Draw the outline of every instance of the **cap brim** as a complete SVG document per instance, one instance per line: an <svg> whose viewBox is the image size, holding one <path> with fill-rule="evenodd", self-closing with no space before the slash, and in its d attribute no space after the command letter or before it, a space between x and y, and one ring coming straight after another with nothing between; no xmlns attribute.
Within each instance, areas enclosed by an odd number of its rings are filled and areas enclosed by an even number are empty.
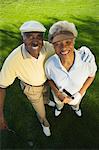
<svg viewBox="0 0 99 150"><path fill-rule="evenodd" d="M70 39L74 39L75 38L73 34L72 33L70 34L59 34L55 36L54 37L52 41L52 43L55 43L63 40Z"/></svg>

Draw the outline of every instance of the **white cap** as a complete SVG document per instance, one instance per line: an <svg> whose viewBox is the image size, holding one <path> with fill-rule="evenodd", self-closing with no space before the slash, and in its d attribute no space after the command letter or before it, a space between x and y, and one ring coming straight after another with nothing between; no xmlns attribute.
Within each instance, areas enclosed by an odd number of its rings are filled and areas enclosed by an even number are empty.
<svg viewBox="0 0 99 150"><path fill-rule="evenodd" d="M74 24L67 21L59 21L55 23L54 23L49 30L49 35L48 36L49 42L52 42L53 37L56 35L64 32L65 34L66 31L71 32L74 36L76 39L77 35L77 30Z"/></svg>
<svg viewBox="0 0 99 150"><path fill-rule="evenodd" d="M45 32L46 30L46 29L40 22L36 21L28 21L26 22L19 28L21 32L21 33L26 32L33 32L31 31L37 32L35 31L40 32Z"/></svg>

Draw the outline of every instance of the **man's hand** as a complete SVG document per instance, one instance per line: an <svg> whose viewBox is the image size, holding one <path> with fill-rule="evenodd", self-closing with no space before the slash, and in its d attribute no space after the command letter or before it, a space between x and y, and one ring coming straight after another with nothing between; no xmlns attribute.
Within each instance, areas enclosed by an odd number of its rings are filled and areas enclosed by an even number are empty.
<svg viewBox="0 0 99 150"><path fill-rule="evenodd" d="M80 93L78 92L72 96L75 98L68 103L70 105L77 105L80 101L82 97Z"/></svg>
<svg viewBox="0 0 99 150"><path fill-rule="evenodd" d="M4 102L6 91L6 89L5 88L1 88L0 86L0 129L7 129L7 127L8 129L7 124L4 118L3 109Z"/></svg>
<svg viewBox="0 0 99 150"><path fill-rule="evenodd" d="M91 63L95 61L95 60L94 56L90 50L90 49L85 46L82 46L79 50L80 56L81 54L81 58L84 62L88 62Z"/></svg>
<svg viewBox="0 0 99 150"><path fill-rule="evenodd" d="M3 113L0 113L0 129L8 129L8 127L6 121L5 121Z"/></svg>

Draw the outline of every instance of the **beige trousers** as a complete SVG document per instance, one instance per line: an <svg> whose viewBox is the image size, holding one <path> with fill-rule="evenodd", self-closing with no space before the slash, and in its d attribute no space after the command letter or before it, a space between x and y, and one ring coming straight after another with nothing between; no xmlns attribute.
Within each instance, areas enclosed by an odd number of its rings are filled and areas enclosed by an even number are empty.
<svg viewBox="0 0 99 150"><path fill-rule="evenodd" d="M26 84L22 82L20 82L21 88L23 89L24 93L27 97L28 99L31 103L37 113L37 116L41 124L44 124L44 126L50 126L48 120L47 122L45 108L44 104L47 104L49 101L49 89L47 83L43 84L45 85L39 86L31 86Z"/></svg>

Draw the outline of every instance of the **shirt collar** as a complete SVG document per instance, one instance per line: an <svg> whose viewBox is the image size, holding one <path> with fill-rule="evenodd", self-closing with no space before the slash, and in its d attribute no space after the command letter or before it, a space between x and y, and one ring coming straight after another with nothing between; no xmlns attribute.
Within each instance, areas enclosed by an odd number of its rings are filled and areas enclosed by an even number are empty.
<svg viewBox="0 0 99 150"><path fill-rule="evenodd" d="M64 71L67 72L66 68L63 66L58 55L56 53L55 56L58 61L58 64L57 64L59 68L60 68Z"/></svg>
<svg viewBox="0 0 99 150"><path fill-rule="evenodd" d="M24 42L21 48L21 52L22 52L23 59L32 58L32 57L25 48Z"/></svg>
<svg viewBox="0 0 99 150"><path fill-rule="evenodd" d="M79 53L78 53L76 49L74 49L75 55L75 59L73 65L72 64L72 69L74 69L78 67L80 62L81 62L81 58ZM63 66L58 55L56 53L55 56L58 61L58 67L62 68L62 71L63 69L66 73L67 72L66 68Z"/></svg>
<svg viewBox="0 0 99 150"><path fill-rule="evenodd" d="M78 50L75 49L74 51L75 53L75 58L74 63L72 67L75 69L76 68L80 65L81 61L81 57L79 53L78 54Z"/></svg>
<svg viewBox="0 0 99 150"><path fill-rule="evenodd" d="M21 54L22 52L23 59L28 59L38 60L39 59L39 57L41 57L43 49L44 49L44 45L42 48L40 52L40 55L39 55L38 59L36 59L36 58L31 56L28 52L25 47L25 46L24 42L21 47Z"/></svg>

